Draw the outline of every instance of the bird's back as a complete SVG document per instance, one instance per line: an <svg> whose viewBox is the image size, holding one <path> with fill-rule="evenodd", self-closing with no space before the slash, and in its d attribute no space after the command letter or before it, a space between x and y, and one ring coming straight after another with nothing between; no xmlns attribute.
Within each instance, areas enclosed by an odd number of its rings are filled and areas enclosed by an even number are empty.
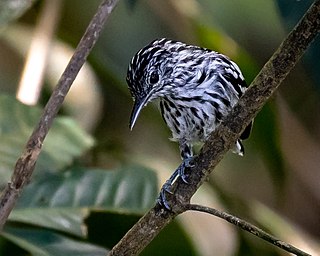
<svg viewBox="0 0 320 256"><path fill-rule="evenodd" d="M183 48L184 43L168 50L174 53L172 59L173 66L172 81L174 89L170 90L168 94L161 98L160 107L163 118L172 132L172 139L178 141L184 141L188 143L200 142L205 141L221 120L236 103L244 91L246 86L245 81L237 65L225 56L210 50L194 46L186 46ZM177 51L176 55L173 51Z"/></svg>

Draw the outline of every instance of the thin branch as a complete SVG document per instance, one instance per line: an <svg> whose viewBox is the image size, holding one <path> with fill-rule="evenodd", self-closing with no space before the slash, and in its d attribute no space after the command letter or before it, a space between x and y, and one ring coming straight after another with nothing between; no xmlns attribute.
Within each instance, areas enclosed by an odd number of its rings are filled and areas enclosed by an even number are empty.
<svg viewBox="0 0 320 256"><path fill-rule="evenodd" d="M118 0L103 0L87 28L76 49L71 59L62 75L49 100L46 105L39 121L27 143L24 151L21 156L17 161L11 180L7 185L1 195L0 200L0 229L1 231L20 194L24 186L29 182L42 147L43 142L51 126L53 121L59 110L72 84L81 68L85 62L90 52L98 39L104 25L111 12L117 4Z"/></svg>
<svg viewBox="0 0 320 256"><path fill-rule="evenodd" d="M194 204L188 204L185 206L185 210L190 210L202 212L210 214L216 216L225 220L232 224L233 224L239 227L244 230L249 232L254 235L286 251L294 254L298 256L312 256L309 254L304 252L297 248L292 245L280 240L257 227L237 217L222 211L208 207Z"/></svg>
<svg viewBox="0 0 320 256"><path fill-rule="evenodd" d="M121 240L109 253L109 256L116 255L136 255L143 250L162 229L175 217L180 213L184 212L184 205L188 204L192 196L200 186L208 177L214 167L218 164L225 154L235 143L244 129L256 115L296 64L318 33L320 29L320 0L316 0L301 20L280 46L263 68L247 90L237 104L210 137L201 150L200 154L195 160L195 166L189 174L190 184L185 184L178 179L176 189L174 195L168 198L170 205L173 206L173 212L168 212L158 205L153 208L141 218L137 224L133 226Z"/></svg>

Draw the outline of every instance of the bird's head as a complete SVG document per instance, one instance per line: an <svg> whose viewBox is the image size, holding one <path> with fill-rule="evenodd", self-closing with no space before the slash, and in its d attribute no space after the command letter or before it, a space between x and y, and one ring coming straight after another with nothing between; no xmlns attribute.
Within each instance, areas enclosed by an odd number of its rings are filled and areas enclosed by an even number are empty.
<svg viewBox="0 0 320 256"><path fill-rule="evenodd" d="M163 97L172 86L171 77L174 67L172 60L171 53L168 49L166 44L168 44L172 41L165 39L160 39L154 41L136 53L129 65L126 79L129 89L134 100L134 104L131 115L129 126L132 129L143 107L149 102L157 98Z"/></svg>

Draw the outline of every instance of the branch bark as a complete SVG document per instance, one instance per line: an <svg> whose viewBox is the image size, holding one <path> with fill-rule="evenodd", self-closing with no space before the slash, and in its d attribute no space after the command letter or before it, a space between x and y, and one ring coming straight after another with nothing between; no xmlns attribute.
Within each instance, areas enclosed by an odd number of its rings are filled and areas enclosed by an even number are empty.
<svg viewBox="0 0 320 256"><path fill-rule="evenodd" d="M189 175L190 184L185 184L178 179L176 183L176 189L174 195L168 198L168 202L173 206L172 212L166 211L158 204L147 213L134 225L114 248L109 252L108 256L119 255L138 255L166 225L175 217L179 214L185 211L185 205L189 204L190 199L203 182L206 180L213 169L218 164L225 154L235 143L244 129L257 114L288 74L293 68L316 36L320 30L320 0L316 0L293 30L290 33L270 59L265 65L244 94L237 104L219 126L212 134L201 150L200 154L195 158L195 166L191 171Z"/></svg>
<svg viewBox="0 0 320 256"><path fill-rule="evenodd" d="M11 180L4 189L1 194L0 201L0 231L2 229L19 196L23 188L30 180L37 160L41 150L43 142L51 126L53 121L59 110L72 84L81 68L85 62L89 54L96 42L108 17L116 5L119 0L103 0L87 28L66 68L46 105L38 124L35 128L25 147L24 151L19 159L17 160Z"/></svg>
<svg viewBox="0 0 320 256"><path fill-rule="evenodd" d="M309 254L304 252L297 248L292 245L280 240L257 227L237 217L222 211L217 210L212 208L194 204L188 204L185 209L188 210L197 211L207 213L215 216L225 220L232 224L239 227L244 230L276 246L286 251L294 254L300 256L312 256Z"/></svg>

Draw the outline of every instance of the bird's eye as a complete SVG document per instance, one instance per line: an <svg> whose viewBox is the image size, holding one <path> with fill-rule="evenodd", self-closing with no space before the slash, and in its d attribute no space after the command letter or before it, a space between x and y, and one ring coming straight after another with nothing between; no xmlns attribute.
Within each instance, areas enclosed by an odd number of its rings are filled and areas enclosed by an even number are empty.
<svg viewBox="0 0 320 256"><path fill-rule="evenodd" d="M159 74L158 73L154 71L154 72L151 73L149 80L150 84L156 84L159 80Z"/></svg>

